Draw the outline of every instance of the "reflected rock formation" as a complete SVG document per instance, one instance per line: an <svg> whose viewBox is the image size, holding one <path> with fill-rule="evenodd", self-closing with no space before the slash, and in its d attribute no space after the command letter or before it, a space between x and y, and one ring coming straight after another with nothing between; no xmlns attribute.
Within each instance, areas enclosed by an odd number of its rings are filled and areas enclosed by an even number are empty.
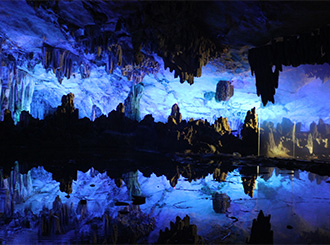
<svg viewBox="0 0 330 245"><path fill-rule="evenodd" d="M253 167L244 167L240 169L240 173L242 176L241 178L245 194L249 195L252 199L253 198L257 177L258 177L257 168Z"/></svg>
<svg viewBox="0 0 330 245"><path fill-rule="evenodd" d="M197 235L197 226L193 224L190 224L190 218L187 214L182 220L178 215L176 218L176 220L174 224L171 220L170 225L170 230L167 226L164 232L161 230L159 234L159 238L157 242L159 244L202 244L203 242L202 237Z"/></svg>
<svg viewBox="0 0 330 245"><path fill-rule="evenodd" d="M257 219L254 219L253 222L251 230L251 234L250 238L248 242L250 244L273 244L273 232L271 229L271 225L270 221L271 215L265 216L262 210L261 210L258 215Z"/></svg>
<svg viewBox="0 0 330 245"><path fill-rule="evenodd" d="M217 192L213 194L212 197L213 208L216 213L225 213L230 206L230 201L231 203L230 197L224 193L217 193Z"/></svg>
<svg viewBox="0 0 330 245"><path fill-rule="evenodd" d="M279 1L94 1L11 0L0 3L0 243L139 243L199 243L206 242L243 243L250 229L248 225L254 210L265 210L273 216L274 238L270 224L270 216L265 217L262 211L253 222L250 243L295 242L304 237L329 237L329 218L328 197L330 169L330 105L328 96L330 92L330 2ZM290 234L278 222L289 224Z"/></svg>

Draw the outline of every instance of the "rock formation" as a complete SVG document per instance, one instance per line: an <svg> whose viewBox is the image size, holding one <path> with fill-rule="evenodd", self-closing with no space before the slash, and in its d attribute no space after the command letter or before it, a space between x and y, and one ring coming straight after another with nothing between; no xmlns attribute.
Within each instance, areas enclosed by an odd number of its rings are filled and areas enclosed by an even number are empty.
<svg viewBox="0 0 330 245"><path fill-rule="evenodd" d="M221 135L227 134L231 134L231 129L228 122L227 118L220 117L214 122L213 126L216 131L217 132Z"/></svg>
<svg viewBox="0 0 330 245"><path fill-rule="evenodd" d="M224 193L217 193L217 192L213 194L212 197L213 208L216 213L225 213L230 206L230 201L231 203L230 197Z"/></svg>
<svg viewBox="0 0 330 245"><path fill-rule="evenodd" d="M31 174L29 170L25 175L20 173L19 163L16 161L11 169L10 174L6 179L2 169L0 169L0 193L1 191L0 197L1 201L0 202L1 210L0 212L6 215L11 215L14 207L17 204L23 203L29 196L32 190L32 183Z"/></svg>
<svg viewBox="0 0 330 245"><path fill-rule="evenodd" d="M252 224L250 240L249 239L248 243L253 244L273 244L273 231L271 230L271 226L270 221L271 215L265 216L264 215L263 211L261 210L258 215L257 219L254 219Z"/></svg>
<svg viewBox="0 0 330 245"><path fill-rule="evenodd" d="M234 94L234 88L232 84L228 81L226 81L220 80L217 84L215 96L215 100L218 102L223 101L228 101Z"/></svg>
<svg viewBox="0 0 330 245"><path fill-rule="evenodd" d="M132 171L123 175L123 179L126 185L129 192L130 197L137 196L141 196L142 192L140 185L138 181L138 171L132 172L134 171Z"/></svg>
<svg viewBox="0 0 330 245"><path fill-rule="evenodd" d="M160 244L200 244L202 243L202 239L201 237L197 235L197 226L192 224L190 224L190 218L187 214L182 220L179 216L176 217L176 221L174 224L171 220L170 225L170 229L166 228L164 232L160 229L159 237L157 243Z"/></svg>
<svg viewBox="0 0 330 245"><path fill-rule="evenodd" d="M243 143L243 148L249 152L253 152L255 154L257 153L258 147L258 120L255 107L247 112L242 131L241 130L241 135Z"/></svg>
<svg viewBox="0 0 330 245"><path fill-rule="evenodd" d="M272 157L278 156L285 157L311 158L316 156L323 159L329 156L330 151L329 148L329 134L326 132L329 125L320 120L318 125L314 122L310 123L309 131L305 132L302 132L298 122L295 126L289 119L284 118L281 124L277 124L276 130L271 122L263 122L261 136L261 154ZM322 133L318 132L320 128Z"/></svg>
<svg viewBox="0 0 330 245"><path fill-rule="evenodd" d="M255 187L257 176L254 176L250 177L242 177L242 182L244 190L244 193L248 195L252 198L253 198Z"/></svg>
<svg viewBox="0 0 330 245"><path fill-rule="evenodd" d="M140 112L140 100L142 96L144 88L142 84L137 84L132 87L130 92L128 96L125 101L125 116L133 120L141 121Z"/></svg>
<svg viewBox="0 0 330 245"><path fill-rule="evenodd" d="M73 225L74 225L75 221L73 217L73 207L66 204L62 204L62 202L58 195L53 202L53 206L51 210L44 208L40 214L39 221L39 235L41 236L45 236L58 235L66 233L69 228Z"/></svg>
<svg viewBox="0 0 330 245"><path fill-rule="evenodd" d="M266 105L268 101L274 103L274 98L275 90L278 86L279 72L282 71L282 66L291 66L296 67L302 64L322 64L330 62L330 54L328 37L330 32L330 27L326 25L309 33L303 33L296 35L283 37L283 41L277 41L273 40L269 45L253 48L249 50L248 58L251 69L252 75L255 74L256 80L257 92L258 96L261 95L263 104Z"/></svg>
<svg viewBox="0 0 330 245"><path fill-rule="evenodd" d="M223 182L225 181L228 174L228 171L222 171L221 168L215 168L213 172L213 179L214 179L219 182Z"/></svg>
<svg viewBox="0 0 330 245"><path fill-rule="evenodd" d="M168 122L172 122L171 121L175 124L177 124L181 123L182 119L182 114L180 113L180 109L178 105L179 104L174 104L172 107L170 117L169 115Z"/></svg>

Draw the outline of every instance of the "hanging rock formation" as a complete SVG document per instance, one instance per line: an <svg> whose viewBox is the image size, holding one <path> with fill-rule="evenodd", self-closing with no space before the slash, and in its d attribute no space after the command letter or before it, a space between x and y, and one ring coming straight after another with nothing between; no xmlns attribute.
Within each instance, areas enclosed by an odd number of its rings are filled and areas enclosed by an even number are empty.
<svg viewBox="0 0 330 245"><path fill-rule="evenodd" d="M194 27L198 22L196 13L200 6L195 2L147 2L143 8L141 18L137 18L135 22L129 26L128 30L140 30L135 32L133 41L136 57L142 56L140 51L143 46L155 48L158 55L163 58L165 70L169 66L171 73L174 69L175 78L180 77L180 82L188 81L192 85L194 82L194 77L200 77L202 72L202 67L206 65L210 60L218 56L218 50L224 50L216 44L207 36L207 32L202 32ZM163 21L155 21L160 19Z"/></svg>
<svg viewBox="0 0 330 245"><path fill-rule="evenodd" d="M81 73L81 77L84 78L89 77L90 72L88 68L88 64L83 63L79 56L75 55L69 51L64 49L56 48L44 43L42 50L43 64L46 71L51 69L58 79L59 83L62 83L63 78L65 77L70 80L71 75L75 75L78 71Z"/></svg>
<svg viewBox="0 0 330 245"><path fill-rule="evenodd" d="M2 122L4 119L4 111L9 109L16 124L19 120L21 111L30 111L30 105L32 101L32 94L33 96L35 82L29 74L25 71L18 67L23 61L27 61L29 65L30 58L13 53L8 55L7 52L0 52L0 78L1 82L0 87L0 94L1 98L0 103L1 112L0 119Z"/></svg>
<svg viewBox="0 0 330 245"><path fill-rule="evenodd" d="M219 182L224 182L226 180L228 173L228 171L222 171L221 168L215 168L213 172L213 179Z"/></svg>
<svg viewBox="0 0 330 245"><path fill-rule="evenodd" d="M218 102L223 101L227 101L233 96L234 92L234 88L232 84L228 81L226 81L220 80L217 84L215 96L215 100Z"/></svg>
<svg viewBox="0 0 330 245"><path fill-rule="evenodd" d="M255 74L256 79L257 93L259 97L261 95L263 104L266 105L268 101L274 103L275 90L278 86L279 72L282 71L282 66L291 66L296 67L302 64L319 64L330 63L330 26L324 26L310 33L305 33L295 36L284 36L282 41L277 41L273 40L270 45L263 46L255 48L249 50L248 58L251 69L252 75Z"/></svg>

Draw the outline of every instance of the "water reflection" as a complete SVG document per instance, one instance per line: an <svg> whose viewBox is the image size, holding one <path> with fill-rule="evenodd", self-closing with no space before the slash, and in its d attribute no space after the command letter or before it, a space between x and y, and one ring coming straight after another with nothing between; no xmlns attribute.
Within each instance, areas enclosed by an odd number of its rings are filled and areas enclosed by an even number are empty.
<svg viewBox="0 0 330 245"><path fill-rule="evenodd" d="M127 242L132 241L154 243L158 240L160 230L164 231L178 215L182 220L187 214L190 218L189 222L197 226L197 233L208 243L245 243L250 234L253 221L261 209L265 215L271 215L270 221L275 243L290 243L305 242L316 237L322 241L328 241L330 234L330 177L302 171L285 170L273 167L250 167L244 166L233 170L218 166L211 173L200 179L195 178L190 166L176 172L173 178L152 174L146 178L140 171L130 171L120 178L112 179L105 173L100 173L93 169L85 173L78 171L77 180L72 182L72 192L69 196L60 190L59 183L52 179L52 175L40 167L31 169L27 175L31 177L31 185L28 193L24 190L24 196L18 197L19 191L18 186L11 187L12 179L2 179L1 186L13 188L16 200L25 199L19 202L12 201L12 214L4 212L8 202L8 193L0 196L1 217L1 226L0 239L10 243L16 243L23 240L30 243L47 240L51 234L52 238L70 242L92 242L115 241L114 228L123 230L116 233L120 238L116 241ZM125 240L125 231L131 223L139 232L133 240ZM68 234L81 234L75 240ZM43 224L47 224L47 233L43 233ZM59 213L56 219L52 213ZM65 225L61 226L64 219Z"/></svg>

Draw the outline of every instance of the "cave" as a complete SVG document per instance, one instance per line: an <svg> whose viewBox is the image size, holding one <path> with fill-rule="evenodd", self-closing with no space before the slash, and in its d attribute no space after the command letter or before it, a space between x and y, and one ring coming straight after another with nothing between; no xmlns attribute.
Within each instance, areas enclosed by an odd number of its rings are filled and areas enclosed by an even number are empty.
<svg viewBox="0 0 330 245"><path fill-rule="evenodd" d="M0 2L0 244L19 244L59 243L72 244L129 244L215 244L260 243L265 244L330 243L330 102L330 1L146 1L74 0L13 0Z"/></svg>

